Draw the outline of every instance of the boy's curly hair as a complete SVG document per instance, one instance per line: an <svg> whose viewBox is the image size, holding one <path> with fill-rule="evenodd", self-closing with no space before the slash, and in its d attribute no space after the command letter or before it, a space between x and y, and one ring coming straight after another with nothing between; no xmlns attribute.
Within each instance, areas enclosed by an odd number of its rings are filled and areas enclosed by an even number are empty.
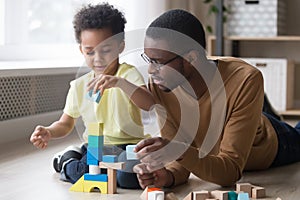
<svg viewBox="0 0 300 200"><path fill-rule="evenodd" d="M73 24L73 25L75 32L75 36L76 40L80 45L81 41L81 32L88 29L93 29L110 28L113 34L114 35L119 34L118 37L121 41L124 40L124 30L126 22L127 22L123 14L112 6L107 3L105 3L101 4L93 5L89 4L80 9L74 17Z"/></svg>

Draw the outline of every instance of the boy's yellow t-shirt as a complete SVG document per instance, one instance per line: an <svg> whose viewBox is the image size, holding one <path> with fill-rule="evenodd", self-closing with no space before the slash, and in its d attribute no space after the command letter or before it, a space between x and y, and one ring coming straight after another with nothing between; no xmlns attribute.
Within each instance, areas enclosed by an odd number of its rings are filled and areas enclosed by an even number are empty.
<svg viewBox="0 0 300 200"><path fill-rule="evenodd" d="M76 119L81 116L86 128L88 123L100 122L104 123L103 127L104 141L105 145L112 145L136 143L145 137L143 131L143 126L142 126L140 109L135 106L121 89L115 88L106 89L102 95L99 103L97 103L92 101L87 98L88 91L87 90L87 85L94 77L94 70L88 73L70 83L70 88L68 93L64 110L64 113ZM123 78L136 85L139 86L145 85L143 77L134 66L125 63L121 64L115 76ZM86 143L88 135L87 129L84 130L83 137Z"/></svg>

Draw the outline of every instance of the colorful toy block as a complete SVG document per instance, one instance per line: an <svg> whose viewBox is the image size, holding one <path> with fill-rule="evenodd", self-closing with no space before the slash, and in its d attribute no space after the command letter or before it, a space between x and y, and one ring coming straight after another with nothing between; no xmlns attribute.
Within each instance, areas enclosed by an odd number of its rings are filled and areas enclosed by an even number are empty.
<svg viewBox="0 0 300 200"><path fill-rule="evenodd" d="M101 94L99 89L95 94L93 94L93 90L91 90L87 93L86 98L97 103L99 103L101 98Z"/></svg>
<svg viewBox="0 0 300 200"><path fill-rule="evenodd" d="M84 176L82 176L77 182L73 184L69 190L69 191L80 192L84 192L84 183L83 185L84 181Z"/></svg>
<svg viewBox="0 0 300 200"><path fill-rule="evenodd" d="M101 136L103 136L103 123L89 123L87 127L88 131L88 135Z"/></svg>
<svg viewBox="0 0 300 200"><path fill-rule="evenodd" d="M100 151L99 153L99 149L94 147L88 147L87 154L87 164L90 165L98 165L101 160L102 160L102 155L101 156L98 154L102 154L102 152Z"/></svg>
<svg viewBox="0 0 300 200"><path fill-rule="evenodd" d="M92 157L90 158L93 159L97 159L98 161L102 161L102 149L100 149L96 147L92 147L88 146L87 151Z"/></svg>
<svg viewBox="0 0 300 200"><path fill-rule="evenodd" d="M137 160L138 159L135 152L133 151L136 146L137 145L127 145L126 148L126 154L127 160Z"/></svg>
<svg viewBox="0 0 300 200"><path fill-rule="evenodd" d="M100 190L101 193L106 194L108 193L108 187L107 189L108 184L107 182L91 181L86 181L86 180L83 182L84 186L84 192L91 192L95 190L96 188Z"/></svg>
<svg viewBox="0 0 300 200"><path fill-rule="evenodd" d="M98 147L96 148L100 147L103 147L104 141L104 137L102 136L88 135L88 146L91 147Z"/></svg>
<svg viewBox="0 0 300 200"><path fill-rule="evenodd" d="M237 200L237 196L238 196L236 192L234 191L229 191L228 194L228 200Z"/></svg>
<svg viewBox="0 0 300 200"><path fill-rule="evenodd" d="M148 186L150 187L146 187L143 192L140 196L141 199L144 200L150 200L149 198L149 193L157 191L163 191L159 188L154 187ZM152 199L151 200L155 200L155 194L154 197L151 196ZM157 195L157 197L161 198L160 195Z"/></svg>
<svg viewBox="0 0 300 200"><path fill-rule="evenodd" d="M148 192L148 195L147 200L164 200L164 192L160 190L161 191L154 191Z"/></svg>
<svg viewBox="0 0 300 200"><path fill-rule="evenodd" d="M238 193L238 195L237 200L249 200L249 194L247 193Z"/></svg>
<svg viewBox="0 0 300 200"><path fill-rule="evenodd" d="M118 161L118 157L115 155L103 155L102 158L102 162L111 163L116 163Z"/></svg>
<svg viewBox="0 0 300 200"><path fill-rule="evenodd" d="M95 165L89 164L89 174L100 174L101 172L98 164Z"/></svg>
<svg viewBox="0 0 300 200"><path fill-rule="evenodd" d="M87 173L85 174L84 175L84 180L94 181L107 182L108 182L108 175L106 174L91 174Z"/></svg>

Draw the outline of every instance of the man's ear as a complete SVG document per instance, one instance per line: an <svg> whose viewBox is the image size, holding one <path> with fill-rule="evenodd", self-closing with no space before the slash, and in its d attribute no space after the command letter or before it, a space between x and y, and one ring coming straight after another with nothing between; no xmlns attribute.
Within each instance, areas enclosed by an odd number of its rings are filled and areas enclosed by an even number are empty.
<svg viewBox="0 0 300 200"><path fill-rule="evenodd" d="M120 41L119 48L119 54L123 52L125 47L125 43L124 39L121 43Z"/></svg>

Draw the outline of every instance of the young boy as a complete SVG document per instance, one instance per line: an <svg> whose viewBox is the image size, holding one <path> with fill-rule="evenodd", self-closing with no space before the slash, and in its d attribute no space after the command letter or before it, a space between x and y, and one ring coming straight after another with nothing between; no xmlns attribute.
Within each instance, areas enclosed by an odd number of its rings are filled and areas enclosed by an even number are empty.
<svg viewBox="0 0 300 200"><path fill-rule="evenodd" d="M145 137L143 133L143 129L141 121L140 111L137 106L147 109L149 109L147 102L141 102L139 99L140 95L149 96L149 102L153 99L145 86L143 78L135 68L125 63L119 64L119 55L124 49L124 29L126 21L122 13L107 3L93 6L91 5L84 7L76 14L73 21L76 39L80 46L81 51L91 72L90 72L71 82L71 86L67 96L64 111L60 119L47 127L39 126L36 127L30 139L34 146L42 149L46 148L50 139L63 137L70 133L74 127L76 119L81 116L86 126L92 122L103 122L104 145L103 154L115 154L119 155L119 161L125 161L127 168L123 171L118 171L117 180L119 186L125 188L140 188L136 176L129 167L135 164L127 161L124 152L127 144L135 144ZM84 174L88 172L88 167L86 160L87 148L84 144L81 148L70 146L53 158L53 165L56 171L61 173L62 179L74 183ZM100 87L101 93L101 98L99 103L91 101L86 97L91 88L96 88L95 84L99 82L100 78L104 87ZM128 88L135 88L129 96L121 90L128 90ZM85 130L83 137L87 144L87 134Z"/></svg>

